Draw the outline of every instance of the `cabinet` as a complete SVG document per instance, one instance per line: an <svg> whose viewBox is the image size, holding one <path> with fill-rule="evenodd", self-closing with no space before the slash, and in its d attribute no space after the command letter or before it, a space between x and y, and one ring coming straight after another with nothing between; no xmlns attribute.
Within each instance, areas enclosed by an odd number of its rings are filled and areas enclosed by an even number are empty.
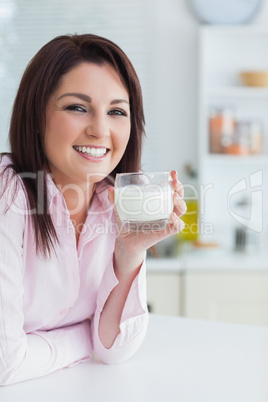
<svg viewBox="0 0 268 402"><path fill-rule="evenodd" d="M268 326L268 273L266 270L255 272L252 270L240 272L225 271L215 272L203 270L182 270L174 273L155 272L151 271L147 273L147 284L148 304L153 313L164 315L177 315L191 318L263 326Z"/></svg>
<svg viewBox="0 0 268 402"><path fill-rule="evenodd" d="M255 232L256 236L267 243L268 207L268 87L248 87L243 84L240 74L242 71L263 70L268 71L268 54L267 50L268 36L268 30L262 27L246 25L236 27L202 26L198 34L199 42L199 52L198 135L199 208L199 230L201 239L212 239L229 248L233 247L235 229L242 224ZM229 148L230 142L242 141L243 137L238 128L242 129L244 124L256 122L262 127L262 144L260 153L242 152L242 148ZM225 118L225 131L221 137L222 147L220 152L211 152L211 113L216 110L231 112L235 125L232 131L229 112L229 120ZM240 205L248 203L248 208L242 211ZM227 137L232 132L232 138Z"/></svg>
<svg viewBox="0 0 268 402"><path fill-rule="evenodd" d="M259 325L268 326L268 274L258 273L260 274L246 273L241 274L233 273L201 274L195 273L191 273L183 276L184 290L184 315L187 317L230 322L253 325Z"/></svg>
<svg viewBox="0 0 268 402"><path fill-rule="evenodd" d="M151 312L163 315L181 315L181 293L180 289L181 283L181 276L177 273L167 273L151 272L147 274L147 300L148 306Z"/></svg>

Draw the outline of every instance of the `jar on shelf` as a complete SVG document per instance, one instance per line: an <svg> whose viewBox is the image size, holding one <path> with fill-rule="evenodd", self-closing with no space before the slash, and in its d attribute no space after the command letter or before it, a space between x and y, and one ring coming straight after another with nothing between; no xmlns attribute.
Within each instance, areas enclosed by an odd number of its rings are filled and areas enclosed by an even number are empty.
<svg viewBox="0 0 268 402"><path fill-rule="evenodd" d="M258 154L262 153L263 149L263 127L261 123L262 122L254 121L251 124L250 130L249 141L250 153L253 154Z"/></svg>
<svg viewBox="0 0 268 402"><path fill-rule="evenodd" d="M236 121L236 128L233 140L231 144L224 147L224 153L229 154L247 155L252 154L259 154L262 152L263 144L262 124L257 121Z"/></svg>
<svg viewBox="0 0 268 402"><path fill-rule="evenodd" d="M209 118L209 124L210 146L210 153L223 153L226 147L230 146L233 142L235 130L235 121L234 112L230 107L226 107L221 109L216 109L214 108L210 109Z"/></svg>
<svg viewBox="0 0 268 402"><path fill-rule="evenodd" d="M248 155L250 152L250 147L249 143L250 135L250 126L251 126L250 122L244 121L237 121L236 124L236 129L233 137L233 141L229 144L227 144L224 148L224 153L229 154Z"/></svg>

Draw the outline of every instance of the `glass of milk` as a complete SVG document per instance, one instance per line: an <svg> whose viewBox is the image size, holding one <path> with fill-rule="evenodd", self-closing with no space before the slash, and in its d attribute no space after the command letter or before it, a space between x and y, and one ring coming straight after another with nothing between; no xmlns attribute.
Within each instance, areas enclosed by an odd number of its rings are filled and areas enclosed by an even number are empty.
<svg viewBox="0 0 268 402"><path fill-rule="evenodd" d="M172 179L169 172L138 172L136 173L124 173L116 175L115 184L115 202L119 217L129 230L136 231L158 231L164 229L169 221L174 207L173 198L174 191L172 187Z"/></svg>

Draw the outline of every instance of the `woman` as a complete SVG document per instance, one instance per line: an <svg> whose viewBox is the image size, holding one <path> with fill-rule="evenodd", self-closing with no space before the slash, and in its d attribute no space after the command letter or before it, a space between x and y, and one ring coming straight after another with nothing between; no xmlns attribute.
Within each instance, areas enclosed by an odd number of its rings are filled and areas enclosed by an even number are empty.
<svg viewBox="0 0 268 402"><path fill-rule="evenodd" d="M148 319L144 259L146 250L162 239L183 229L183 224L179 217L185 210L181 186L176 177L176 172L172 172L174 191L174 212L166 229L156 233L135 233L122 230L119 219L113 207L113 191L112 180L117 172L139 171L144 121L141 90L137 76L129 60L119 47L107 39L88 34L57 37L42 48L30 62L22 78L14 104L9 134L11 153L1 154L0 235L0 384L4 385L42 376L53 371L89 359L94 351L104 363L117 363L129 358L139 347L145 335Z"/></svg>

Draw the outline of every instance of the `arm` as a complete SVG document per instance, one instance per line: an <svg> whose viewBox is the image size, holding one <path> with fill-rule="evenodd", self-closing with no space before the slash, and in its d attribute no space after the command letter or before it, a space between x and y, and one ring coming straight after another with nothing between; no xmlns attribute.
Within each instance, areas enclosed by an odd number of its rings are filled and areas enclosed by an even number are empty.
<svg viewBox="0 0 268 402"><path fill-rule="evenodd" d="M145 261L143 261L139 271L130 284L128 282L126 287L124 280L120 282L116 276L113 264L108 266L104 274L99 290L96 309L93 320L92 332L93 344L95 352L102 361L107 364L111 364L123 362L132 356L140 346L145 336L148 322L148 314L146 298L146 272Z"/></svg>
<svg viewBox="0 0 268 402"><path fill-rule="evenodd" d="M107 348L111 347L116 337L120 332L120 324L124 306L132 284L139 272L145 255L138 255L125 259L124 256L118 257L119 252L115 249L114 260L114 271L118 281L118 283L112 290L103 308L101 315L99 329L99 335L103 345ZM124 269L127 265L128 269Z"/></svg>
<svg viewBox="0 0 268 402"><path fill-rule="evenodd" d="M89 357L92 352L92 347L90 335L90 325L88 320L82 323L67 327L48 331L36 331L26 334L24 328L23 300L24 296L24 256L23 241L28 218L24 214L16 212L11 208L4 214L6 207L14 188L10 187L10 192L5 194L0 200L0 385L5 385L42 376L56 370L74 363L79 360ZM15 199L17 210L26 210L26 200L22 190Z"/></svg>
<svg viewBox="0 0 268 402"><path fill-rule="evenodd" d="M166 237L174 234L183 229L184 224L179 217L185 212L186 208L185 204L181 197L183 193L182 185L177 180L176 172L172 172L173 178L173 184L175 192L174 197L174 210L170 222L165 230L155 233L139 233L123 232L116 236L114 259L114 272L116 279L112 285L104 303L99 303L95 316L94 324L95 328L93 335L94 343L94 347L103 361L107 363L115 363L124 360L132 355L140 345L144 337L146 331L148 316L146 301L146 282L144 256L147 249ZM110 187L109 200L113 203L113 189ZM119 219L115 210L115 218L117 222Z"/></svg>

